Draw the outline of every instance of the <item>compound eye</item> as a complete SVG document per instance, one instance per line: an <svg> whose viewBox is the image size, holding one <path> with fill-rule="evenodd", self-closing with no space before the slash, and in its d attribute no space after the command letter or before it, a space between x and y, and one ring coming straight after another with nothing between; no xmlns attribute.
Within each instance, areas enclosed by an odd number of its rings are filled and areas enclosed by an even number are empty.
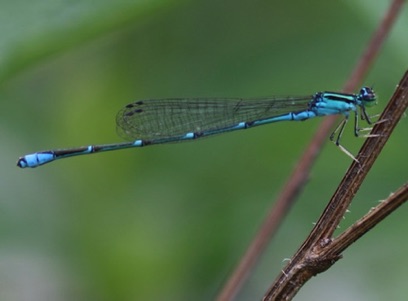
<svg viewBox="0 0 408 301"><path fill-rule="evenodd" d="M369 95L371 94L370 91L371 89L367 87L363 87L362 89L361 87L360 94L363 98L365 98Z"/></svg>
<svg viewBox="0 0 408 301"><path fill-rule="evenodd" d="M362 99L369 100L375 100L375 94L372 88L367 87L363 87L360 91L360 96Z"/></svg>
<svg viewBox="0 0 408 301"><path fill-rule="evenodd" d="M376 104L376 95L373 89L369 87L364 87L362 88L361 88L359 97L360 101L362 101L365 106L372 106Z"/></svg>

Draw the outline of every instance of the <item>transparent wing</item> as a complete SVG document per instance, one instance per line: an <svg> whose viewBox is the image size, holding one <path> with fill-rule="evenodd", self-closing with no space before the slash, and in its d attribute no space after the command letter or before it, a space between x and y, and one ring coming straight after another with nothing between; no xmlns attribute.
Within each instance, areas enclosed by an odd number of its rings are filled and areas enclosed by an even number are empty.
<svg viewBox="0 0 408 301"><path fill-rule="evenodd" d="M272 117L291 112L306 110L309 102L313 99L313 96L306 96L302 97L271 98L255 99L209 99L205 98L185 99L167 99L143 100L132 103L126 106L118 112L116 119L118 133L122 137L129 140L138 139L143 139L148 140L180 136L186 133L193 132L203 132L216 129L226 128L242 122L248 122Z"/></svg>

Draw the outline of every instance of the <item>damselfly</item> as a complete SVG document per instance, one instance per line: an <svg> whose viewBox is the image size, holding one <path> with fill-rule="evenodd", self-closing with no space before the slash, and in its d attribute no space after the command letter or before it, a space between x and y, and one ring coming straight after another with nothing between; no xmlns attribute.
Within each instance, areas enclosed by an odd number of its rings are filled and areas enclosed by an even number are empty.
<svg viewBox="0 0 408 301"><path fill-rule="evenodd" d="M332 92L318 92L313 95L298 97L274 97L258 99L212 99L206 98L164 99L141 100L127 105L117 114L116 121L119 135L132 142L98 145L92 145L81 147L43 151L29 154L19 158L17 165L22 168L39 166L55 160L75 156L135 147L142 147L150 145L176 142L189 141L208 136L242 129L246 129L265 124L283 121L303 121L314 117L341 114L346 116L329 138L340 147L340 139L349 117L350 112L354 112L354 133L357 137L360 130L358 126L359 110L362 119L372 124L366 112L366 107L376 104L376 95L372 88L363 87L358 94L351 94ZM334 140L336 132L338 136Z"/></svg>

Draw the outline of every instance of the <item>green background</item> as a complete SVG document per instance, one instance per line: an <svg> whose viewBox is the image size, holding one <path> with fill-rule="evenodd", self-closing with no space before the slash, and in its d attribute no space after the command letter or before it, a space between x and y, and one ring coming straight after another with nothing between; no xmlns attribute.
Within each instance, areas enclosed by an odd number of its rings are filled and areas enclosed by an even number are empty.
<svg viewBox="0 0 408 301"><path fill-rule="evenodd" d="M125 104L139 99L167 97L254 97L270 95L301 95L323 90L340 90L386 10L388 0L372 6L372 1L231 1L158 1L11 1L1 1L0 20L0 165L0 300L211 300L234 267L261 223L321 120L277 124L188 143L166 145L66 159L35 169L21 170L14 165L19 156L39 150L120 141L115 132L115 114ZM298 294L297 300L407 300L407 208L403 206L344 253L344 258L328 271L311 280ZM291 257L311 229L350 163L350 159L328 142L313 169L309 182L237 300L259 300L284 265L283 259ZM401 121L356 197L341 226L343 230L407 180L408 121ZM406 7L363 84L373 86L379 95L379 105L369 110L371 114L380 113L407 67L408 17ZM364 141L354 138L349 126L342 142L354 154Z"/></svg>

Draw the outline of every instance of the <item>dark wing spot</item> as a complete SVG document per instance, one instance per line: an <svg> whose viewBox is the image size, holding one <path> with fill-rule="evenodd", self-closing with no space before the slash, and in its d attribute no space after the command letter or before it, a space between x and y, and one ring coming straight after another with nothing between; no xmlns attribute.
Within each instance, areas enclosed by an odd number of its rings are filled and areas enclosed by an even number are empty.
<svg viewBox="0 0 408 301"><path fill-rule="evenodd" d="M133 110L129 112L125 113L125 116L133 116L134 114L143 112L143 110L141 109L137 109Z"/></svg>
<svg viewBox="0 0 408 301"><path fill-rule="evenodd" d="M136 101L138 102L131 103L125 106L125 108L129 109L137 106L143 105L145 103L142 101Z"/></svg>

